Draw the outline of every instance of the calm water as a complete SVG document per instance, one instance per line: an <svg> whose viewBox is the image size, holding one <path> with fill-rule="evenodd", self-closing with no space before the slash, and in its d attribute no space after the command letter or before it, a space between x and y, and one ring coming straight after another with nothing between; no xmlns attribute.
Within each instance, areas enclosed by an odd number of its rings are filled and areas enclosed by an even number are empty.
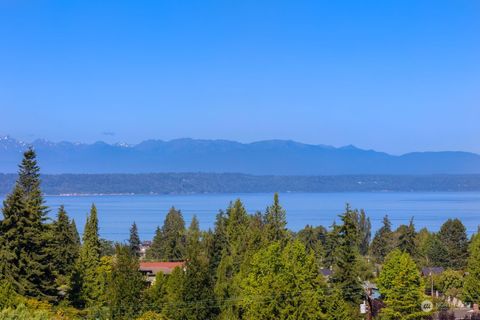
<svg viewBox="0 0 480 320"><path fill-rule="evenodd" d="M447 218L460 218L470 234L476 231L480 221L480 192L473 193L290 193L280 194L281 203L287 211L288 228L298 230L307 224L330 226L342 211L346 202L350 203L353 208L364 208L371 220L374 231L381 225L383 216L388 214L394 227L402 223L407 223L412 216L418 228L427 227L435 232ZM128 238L129 226L136 220L142 240L151 239L157 225L161 225L168 210L172 205L181 210L188 224L193 215L197 215L202 228L206 229L213 226L216 215L220 209L225 209L230 201L241 198L249 212L262 211L272 202L273 194L261 194L218 194L196 195L157 195L81 196L47 196L46 201L52 210L50 214L54 215L59 205L64 204L69 215L75 219L80 232L82 232L86 216L92 203L96 204L99 216L100 232L103 237L113 240L122 241Z"/></svg>

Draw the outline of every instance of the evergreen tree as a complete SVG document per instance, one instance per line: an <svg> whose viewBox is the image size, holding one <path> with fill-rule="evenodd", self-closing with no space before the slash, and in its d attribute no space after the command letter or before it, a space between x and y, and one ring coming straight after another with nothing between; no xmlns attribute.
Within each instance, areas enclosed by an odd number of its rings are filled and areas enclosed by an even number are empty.
<svg viewBox="0 0 480 320"><path fill-rule="evenodd" d="M99 239L100 247L100 257L111 256L113 256L115 253L115 244L113 241L102 238Z"/></svg>
<svg viewBox="0 0 480 320"><path fill-rule="evenodd" d="M448 262L448 253L446 248L444 244L439 238L438 234L430 234L426 242L425 255L426 253L426 262L427 266L432 267L447 267L449 263Z"/></svg>
<svg viewBox="0 0 480 320"><path fill-rule="evenodd" d="M325 247L324 245L325 252L323 262L323 267L329 268L334 266L336 264L337 256L337 249L340 245L341 240L340 231L341 227L337 225L335 221L334 221L329 232L328 232L326 236Z"/></svg>
<svg viewBox="0 0 480 320"><path fill-rule="evenodd" d="M267 208L264 218L265 219L264 226L264 233L265 241L268 243L275 241L284 240L287 238L288 234L286 227L286 212L281 206L279 202L279 198L278 193L274 193L274 201L272 205Z"/></svg>
<svg viewBox="0 0 480 320"><path fill-rule="evenodd" d="M24 238L23 235L26 231L31 234L31 221L29 213L25 208L22 191L17 185L11 194L8 195L4 201L2 211L4 218L1 222L0 243L1 247L0 254L0 279L12 285L15 291L21 294L26 294L34 284L29 283L28 279L20 276L21 273L27 266L29 259L22 254L25 250L24 247L29 247L29 238Z"/></svg>
<svg viewBox="0 0 480 320"><path fill-rule="evenodd" d="M371 238L371 225L370 218L367 217L365 211L362 209L359 214L356 210L356 212L358 223L357 222L358 228L358 239L359 253L362 255L366 255L368 252L369 247Z"/></svg>
<svg viewBox="0 0 480 320"><path fill-rule="evenodd" d="M134 222L131 227L130 230L129 245L130 249L135 256L138 257L140 256L140 246L141 244L136 223Z"/></svg>
<svg viewBox="0 0 480 320"><path fill-rule="evenodd" d="M73 237L74 242L77 247L80 248L81 244L80 236L77 229L76 224L74 219L72 219L70 225L71 233Z"/></svg>
<svg viewBox="0 0 480 320"><path fill-rule="evenodd" d="M468 255L468 240L465 227L462 222L458 219L448 219L442 226L438 234L438 238L443 245L446 251L446 264L444 265L446 268L461 269L465 267Z"/></svg>
<svg viewBox="0 0 480 320"><path fill-rule="evenodd" d="M146 290L145 295L145 304L146 304L145 308L150 311L153 311L159 314L161 314L167 301L167 292L166 288L167 276L162 272L158 272L155 277L155 280L151 287Z"/></svg>
<svg viewBox="0 0 480 320"><path fill-rule="evenodd" d="M226 250L227 243L226 234L226 227L227 219L225 213L221 210L216 217L215 226L211 243L209 249L209 255L210 273L215 274L222 257L223 251Z"/></svg>
<svg viewBox="0 0 480 320"><path fill-rule="evenodd" d="M324 292L326 287L320 274L313 253L308 254L303 245L298 240L287 244L284 250L279 242L275 242L254 254L249 271L240 282L240 300L243 312L242 319L322 319L325 300Z"/></svg>
<svg viewBox="0 0 480 320"><path fill-rule="evenodd" d="M4 218L1 223L0 230L0 272L0 278L6 279L11 282L19 293L29 296L52 300L56 292L52 267L48 249L50 245L48 241L50 234L47 226L44 222L46 219L47 209L44 205L40 184L39 168L37 164L35 152L30 148L24 154L23 160L19 167L18 179L12 193L7 196L2 210Z"/></svg>
<svg viewBox="0 0 480 320"><path fill-rule="evenodd" d="M185 288L185 271L178 267L176 267L173 271L167 278L165 286L165 303L163 307L162 314L168 319L174 319L183 320L187 319L188 314L192 311L189 309L190 305L185 304L184 300Z"/></svg>
<svg viewBox="0 0 480 320"><path fill-rule="evenodd" d="M321 264L323 264L323 261L325 250L324 248L326 244L327 234L327 230L322 226L314 227L306 224L305 228L299 231L296 236L298 240L302 242L305 246L307 250L311 250L314 254L317 260Z"/></svg>
<svg viewBox="0 0 480 320"><path fill-rule="evenodd" d="M52 227L52 238L53 240L50 247L52 261L57 278L57 285L66 285L74 270L76 261L79 254L79 244L77 241L78 232L74 229L63 206L60 206L58 211L57 218Z"/></svg>
<svg viewBox="0 0 480 320"><path fill-rule="evenodd" d="M47 208L44 204L44 201L40 187L40 169L37 163L36 154L32 148L29 148L24 154L23 159L19 167L17 184L20 188L22 190L26 206L30 209L32 214L35 216L37 221L42 222L46 220Z"/></svg>
<svg viewBox="0 0 480 320"><path fill-rule="evenodd" d="M391 229L391 223L387 215L383 219L383 226L376 232L371 244L370 249L372 255L376 261L381 263L389 252L390 252L393 246L393 233Z"/></svg>
<svg viewBox="0 0 480 320"><path fill-rule="evenodd" d="M100 264L100 256L101 250L100 241L98 233L98 224L97 211L95 205L92 204L91 210L86 222L85 226L76 271L73 277L75 281L80 281L79 285L74 285L74 288L80 288L81 291L79 296L74 293L74 294L79 301L73 301L78 306L84 306L82 305L95 306L101 293L101 288L98 283L98 268Z"/></svg>
<svg viewBox="0 0 480 320"><path fill-rule="evenodd" d="M415 239L415 243L417 250L417 256L415 260L418 266L423 267L428 266L432 266L431 263L430 258L428 254L429 249L431 240L434 234L430 233L427 228L423 228L417 232Z"/></svg>
<svg viewBox="0 0 480 320"><path fill-rule="evenodd" d="M335 288L332 293L329 294L329 298L326 301L326 319L331 320L350 320L355 319L354 314L353 308L344 301L340 291Z"/></svg>
<svg viewBox="0 0 480 320"><path fill-rule="evenodd" d="M406 319L405 317L420 313L421 302L423 297L423 285L421 277L416 265L412 258L407 252L396 249L387 255L383 268L377 280L377 284L386 306L382 311L383 319Z"/></svg>
<svg viewBox="0 0 480 320"><path fill-rule="evenodd" d="M216 272L215 294L219 301L226 301L220 306L221 312L220 316L225 319L238 317L238 309L236 305L230 301L238 295L238 284L234 282L234 278L238 273L247 253L248 245L248 239L249 217L241 201L238 198L227 210L227 215L225 227L225 234L226 244L222 253L222 257Z"/></svg>
<svg viewBox="0 0 480 320"><path fill-rule="evenodd" d="M95 271L96 275L96 293L97 297L94 305L90 309L103 311L101 310L106 308L109 303L110 299L109 285L111 285L112 277L113 267L116 261L115 251L114 254L110 256L102 256L98 265Z"/></svg>
<svg viewBox="0 0 480 320"><path fill-rule="evenodd" d="M185 256L185 223L181 212L172 207L166 217L160 233L156 233L152 246L149 250L148 255L148 259L155 259L167 261L174 261L183 260Z"/></svg>
<svg viewBox="0 0 480 320"><path fill-rule="evenodd" d="M161 228L157 226L151 245L146 252L146 258L150 260L156 260L160 259L160 253L162 249L162 233Z"/></svg>
<svg viewBox="0 0 480 320"><path fill-rule="evenodd" d="M265 245L265 230L264 217L260 211L259 211L249 217L249 226L247 230L247 235L246 235L248 243L247 242L248 249L247 253L251 256L255 251L259 249Z"/></svg>
<svg viewBox="0 0 480 320"><path fill-rule="evenodd" d="M115 258L111 273L111 279L108 288L108 300L112 319L124 319L126 320L133 319L140 313L141 307L141 297L144 284L144 278L138 270L139 266L138 259L132 251L130 246L116 245L115 254Z"/></svg>
<svg viewBox="0 0 480 320"><path fill-rule="evenodd" d="M478 232L472 239L469 248L469 257L467 263L467 274L464 281L463 295L466 302L476 303L480 303L480 235Z"/></svg>
<svg viewBox="0 0 480 320"><path fill-rule="evenodd" d="M187 257L185 269L184 286L183 285L184 293L181 299L184 305L189 306L189 310L185 310L186 319L196 320L211 319L215 317L217 310L213 288L213 281L212 277L209 273L209 263L201 237L198 221L194 215L187 233L187 238L186 249Z"/></svg>
<svg viewBox="0 0 480 320"><path fill-rule="evenodd" d="M336 262L333 273L332 280L335 285L340 291L345 301L356 305L359 302L363 292L359 278L358 262L357 264L358 254L357 240L358 234L355 218L355 211L354 213L347 204L345 212L340 216L343 223L339 230L340 242L336 252Z"/></svg>
<svg viewBox="0 0 480 320"><path fill-rule="evenodd" d="M416 246L415 242L416 234L414 225L413 221L413 217L411 219L408 226L403 225L401 226L397 229L398 239L398 248L403 251L408 253L411 257L416 257Z"/></svg>

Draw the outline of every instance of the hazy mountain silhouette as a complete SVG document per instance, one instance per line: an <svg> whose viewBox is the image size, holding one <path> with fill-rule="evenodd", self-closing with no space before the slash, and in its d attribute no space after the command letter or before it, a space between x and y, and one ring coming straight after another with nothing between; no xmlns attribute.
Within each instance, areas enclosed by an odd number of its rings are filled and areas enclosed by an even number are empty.
<svg viewBox="0 0 480 320"><path fill-rule="evenodd" d="M354 174L461 174L480 173L480 155L466 152L415 152L397 156L371 150L365 150L350 146L337 148L324 145L313 145L284 140L269 140L245 144L233 141L217 140L178 139L169 141L155 140L147 140L136 145L97 143L88 144L65 142L56 143L44 140L37 140L30 144L8 137L2 137L0 141L0 172L9 173L16 172L23 151L31 144L37 151L42 172L47 173L139 173L162 172L211 172L222 173L226 172L262 175L331 175Z"/></svg>

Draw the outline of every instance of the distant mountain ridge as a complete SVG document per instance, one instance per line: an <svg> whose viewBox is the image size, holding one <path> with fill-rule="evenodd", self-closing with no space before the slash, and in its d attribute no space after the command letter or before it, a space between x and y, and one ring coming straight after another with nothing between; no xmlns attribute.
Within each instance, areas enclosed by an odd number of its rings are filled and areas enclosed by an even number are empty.
<svg viewBox="0 0 480 320"><path fill-rule="evenodd" d="M351 145L338 148L326 145L311 145L288 140L271 140L248 143L243 143L226 140L213 140L179 139L169 141L157 140L147 140L135 145L121 144L108 144L102 141L91 144L64 142L52 142L45 140L37 140L29 144L7 136L0 138L0 173L15 173L23 151L31 145L37 152L42 172L51 174L68 173L138 173L173 172L238 173L260 175L335 175L372 174L480 174L480 155L467 152L448 151L440 152L413 152L398 156L372 150L363 150Z"/></svg>

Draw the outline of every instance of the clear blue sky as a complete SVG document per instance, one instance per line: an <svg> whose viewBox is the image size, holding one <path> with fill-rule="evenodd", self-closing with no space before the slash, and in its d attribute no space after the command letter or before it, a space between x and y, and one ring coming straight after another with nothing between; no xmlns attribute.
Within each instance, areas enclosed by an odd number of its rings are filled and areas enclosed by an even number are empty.
<svg viewBox="0 0 480 320"><path fill-rule="evenodd" d="M349 144L395 153L420 150L460 150L480 152L480 1L472 0L284 1L173 1L38 1L0 0L0 133L30 141L39 138L88 142L103 140L109 142L123 141L133 143L149 138L168 139L183 137L232 139L244 142L275 138L338 146Z"/></svg>

